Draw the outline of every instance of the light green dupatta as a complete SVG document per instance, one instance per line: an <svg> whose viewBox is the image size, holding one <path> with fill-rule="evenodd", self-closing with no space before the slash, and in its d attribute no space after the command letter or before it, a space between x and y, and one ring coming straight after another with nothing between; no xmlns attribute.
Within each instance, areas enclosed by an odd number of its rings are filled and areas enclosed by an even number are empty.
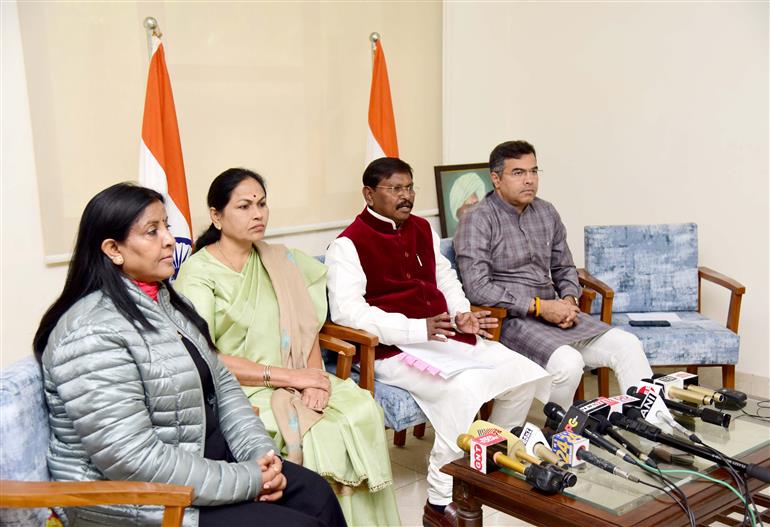
<svg viewBox="0 0 770 527"><path fill-rule="evenodd" d="M278 244L272 245L261 241L256 243L255 247L272 283L279 309L279 325L282 366L291 369L306 368L308 358L317 338L319 324L314 306L308 294L304 279L298 268L287 258L287 247ZM259 305L253 301L261 296L259 274L251 267L259 264L255 258L250 258L242 273L243 282L231 305L222 318L219 329L222 335L216 344L222 349L234 349L243 346L247 349L256 349L261 345L253 331L246 331L245 339L238 342L227 342L229 335L240 340L244 335L236 328L251 327L259 314ZM300 392L292 388L280 388L274 390L271 397L271 407L279 430L286 444L287 458L294 463L303 464L302 436L322 418L322 413L306 407L302 401Z"/></svg>

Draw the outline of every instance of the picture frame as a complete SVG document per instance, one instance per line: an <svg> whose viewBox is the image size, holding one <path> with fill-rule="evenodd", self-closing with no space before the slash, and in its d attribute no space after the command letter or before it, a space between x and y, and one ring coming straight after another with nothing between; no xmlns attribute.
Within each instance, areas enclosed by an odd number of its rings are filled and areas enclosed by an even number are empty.
<svg viewBox="0 0 770 527"><path fill-rule="evenodd" d="M462 164L434 166L441 231L442 238L453 237L459 220L459 216L470 206L481 200L489 192L493 189L488 163L473 163L471 164Z"/></svg>

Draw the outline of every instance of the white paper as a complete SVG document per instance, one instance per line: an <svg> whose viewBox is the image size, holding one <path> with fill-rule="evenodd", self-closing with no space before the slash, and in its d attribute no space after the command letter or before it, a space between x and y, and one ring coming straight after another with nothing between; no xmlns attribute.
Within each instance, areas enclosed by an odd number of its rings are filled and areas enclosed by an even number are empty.
<svg viewBox="0 0 770 527"><path fill-rule="evenodd" d="M439 370L439 376L445 379L449 378L465 370L474 368L491 369L493 365L476 360L472 354L475 346L449 339L447 342L429 341L424 343L405 345L397 345L400 350L414 357Z"/></svg>
<svg viewBox="0 0 770 527"><path fill-rule="evenodd" d="M627 315L630 320L641 321L660 321L677 322L681 321L680 317L674 312L648 312L644 313L627 313Z"/></svg>

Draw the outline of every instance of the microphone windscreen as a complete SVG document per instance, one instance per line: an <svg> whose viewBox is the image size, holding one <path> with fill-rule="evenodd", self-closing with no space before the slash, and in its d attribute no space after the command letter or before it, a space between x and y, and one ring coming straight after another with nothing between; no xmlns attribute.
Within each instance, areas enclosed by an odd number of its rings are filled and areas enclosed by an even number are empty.
<svg viewBox="0 0 770 527"><path fill-rule="evenodd" d="M632 386L630 387L629 387L626 393L628 395L635 396L639 395L637 393L638 389L636 386Z"/></svg>
<svg viewBox="0 0 770 527"><path fill-rule="evenodd" d="M512 427L511 431L515 436L520 437L523 430L523 427L521 426L517 426L513 428Z"/></svg>
<svg viewBox="0 0 770 527"><path fill-rule="evenodd" d="M544 410L543 410L546 417L555 420L559 420L561 419L559 414L564 415L564 409L557 404L552 402L545 403Z"/></svg>

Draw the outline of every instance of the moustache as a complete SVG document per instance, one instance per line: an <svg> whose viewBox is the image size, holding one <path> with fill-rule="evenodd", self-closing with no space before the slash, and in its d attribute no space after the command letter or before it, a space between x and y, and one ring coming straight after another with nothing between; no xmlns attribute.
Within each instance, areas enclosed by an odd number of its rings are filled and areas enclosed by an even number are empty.
<svg viewBox="0 0 770 527"><path fill-rule="evenodd" d="M407 200L403 200L398 203L396 208L406 207L413 208L413 203Z"/></svg>

